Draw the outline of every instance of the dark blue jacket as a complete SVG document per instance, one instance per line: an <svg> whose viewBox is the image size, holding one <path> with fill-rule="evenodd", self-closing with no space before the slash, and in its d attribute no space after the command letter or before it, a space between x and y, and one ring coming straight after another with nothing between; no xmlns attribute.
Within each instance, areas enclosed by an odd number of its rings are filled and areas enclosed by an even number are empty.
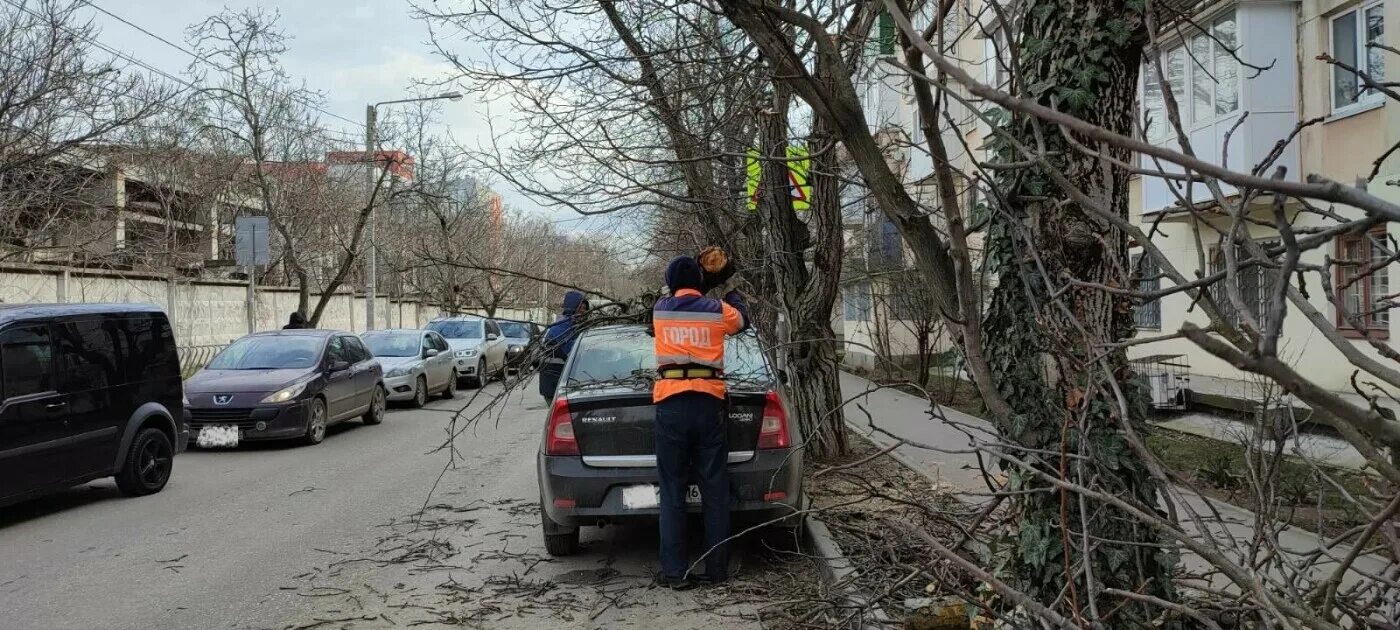
<svg viewBox="0 0 1400 630"><path fill-rule="evenodd" d="M566 360L574 345L575 340L578 333L577 326L581 318L578 312L580 306L584 301L584 295L577 291L570 291L565 294L562 313L546 330L544 334L544 340L546 356Z"/></svg>

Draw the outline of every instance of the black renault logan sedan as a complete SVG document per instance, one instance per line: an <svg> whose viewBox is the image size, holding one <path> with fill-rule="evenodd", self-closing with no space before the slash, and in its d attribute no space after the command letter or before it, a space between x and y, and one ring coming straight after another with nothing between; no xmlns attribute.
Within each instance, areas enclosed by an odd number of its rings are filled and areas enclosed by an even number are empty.
<svg viewBox="0 0 1400 630"><path fill-rule="evenodd" d="M545 425L537 463L543 530L547 551L553 555L568 555L578 550L580 525L597 525L659 514L659 506L651 384L656 368L653 340L642 325L596 327L580 336L565 367ZM736 525L772 522L779 533L800 526L802 462L800 427L788 418L779 377L767 363L752 333L726 340L727 417L729 501ZM691 512L700 510L700 492L692 483L685 499Z"/></svg>
<svg viewBox="0 0 1400 630"><path fill-rule="evenodd" d="M305 329L255 333L236 340L184 384L191 417L192 440L200 447L235 446L243 440L298 439L307 444L319 444L325 437L327 425L360 416L365 424L380 424L385 416L386 397L382 368L359 338L347 332Z"/></svg>

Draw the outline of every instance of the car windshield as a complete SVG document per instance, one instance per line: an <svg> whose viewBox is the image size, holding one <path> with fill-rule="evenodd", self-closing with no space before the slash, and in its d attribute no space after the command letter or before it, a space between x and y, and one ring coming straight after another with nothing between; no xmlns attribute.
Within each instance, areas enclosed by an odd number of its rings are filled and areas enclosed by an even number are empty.
<svg viewBox="0 0 1400 630"><path fill-rule="evenodd" d="M429 324L428 329L437 332L448 339L482 339L482 320L441 320Z"/></svg>
<svg viewBox="0 0 1400 630"><path fill-rule="evenodd" d="M625 329L592 331L579 339L567 382L572 385L600 384L639 377L653 377L656 369L654 341L643 329ZM772 380L763 358L757 338L752 334L743 334L725 339L725 377L727 381L753 380L767 382Z"/></svg>
<svg viewBox="0 0 1400 630"><path fill-rule="evenodd" d="M514 338L530 338L530 333L529 329L526 324L518 322L500 322L499 325L504 336Z"/></svg>
<svg viewBox="0 0 1400 630"><path fill-rule="evenodd" d="M217 355L205 368L213 370L243 370L308 368L314 366L319 357L325 338L319 336L272 335L244 337L234 342Z"/></svg>
<svg viewBox="0 0 1400 630"><path fill-rule="evenodd" d="M422 348L422 336L418 333L394 333L379 332L363 334L362 339L375 357L409 357L418 356Z"/></svg>

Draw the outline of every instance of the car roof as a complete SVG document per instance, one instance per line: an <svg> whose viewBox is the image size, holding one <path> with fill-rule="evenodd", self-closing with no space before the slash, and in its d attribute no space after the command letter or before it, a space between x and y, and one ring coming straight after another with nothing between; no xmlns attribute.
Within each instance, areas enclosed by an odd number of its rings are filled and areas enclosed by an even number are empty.
<svg viewBox="0 0 1400 630"><path fill-rule="evenodd" d="M425 334L432 331L422 329L392 328L394 329L379 329L367 331L360 333L361 336L373 333L392 333L415 334Z"/></svg>
<svg viewBox="0 0 1400 630"><path fill-rule="evenodd" d="M429 323L444 321L469 321L486 320L486 317L475 315L455 315L435 318Z"/></svg>
<svg viewBox="0 0 1400 630"><path fill-rule="evenodd" d="M128 314L163 314L164 310L154 304L112 303L75 303L71 304L55 303L41 303L37 304L0 304L0 324L12 321L21 321L79 315Z"/></svg>
<svg viewBox="0 0 1400 630"><path fill-rule="evenodd" d="M262 331L251 333L246 336L299 336L322 337L328 337L336 335L348 335L353 336L353 333L341 330L327 329L285 329L281 330L276 330Z"/></svg>

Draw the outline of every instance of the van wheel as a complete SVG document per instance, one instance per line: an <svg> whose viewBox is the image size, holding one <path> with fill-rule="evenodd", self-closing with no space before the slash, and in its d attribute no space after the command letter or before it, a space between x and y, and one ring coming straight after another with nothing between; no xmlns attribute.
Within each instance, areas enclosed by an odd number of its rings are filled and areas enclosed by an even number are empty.
<svg viewBox="0 0 1400 630"><path fill-rule="evenodd" d="M386 411L386 396L384 388L375 384L371 405L362 417L362 422L367 425L377 425L382 423L384 419Z"/></svg>
<svg viewBox="0 0 1400 630"><path fill-rule="evenodd" d="M555 523L551 520L541 504L542 531L547 553L551 556L558 557L574 555L578 552L580 545L580 529L576 527L570 528Z"/></svg>
<svg viewBox="0 0 1400 630"><path fill-rule="evenodd" d="M450 377L446 386L441 394L442 398L447 399L451 399L456 396L459 376L454 367L451 373Z"/></svg>
<svg viewBox="0 0 1400 630"><path fill-rule="evenodd" d="M139 431L129 448L121 472L114 477L120 491L127 496L142 496L159 492L167 483L171 473L173 461L173 446L168 436L158 429L149 427Z"/></svg>
<svg viewBox="0 0 1400 630"><path fill-rule="evenodd" d="M427 402L428 396L426 378L421 375L416 379L414 397L411 402L412 406L416 408L422 408Z"/></svg>

